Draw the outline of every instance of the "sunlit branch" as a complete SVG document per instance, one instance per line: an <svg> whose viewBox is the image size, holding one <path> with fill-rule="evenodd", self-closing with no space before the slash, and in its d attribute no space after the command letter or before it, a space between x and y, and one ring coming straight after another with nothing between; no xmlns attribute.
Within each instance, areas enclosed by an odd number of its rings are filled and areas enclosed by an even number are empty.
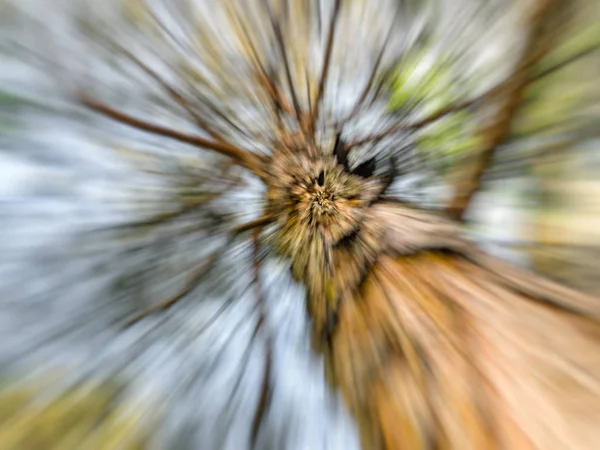
<svg viewBox="0 0 600 450"><path fill-rule="evenodd" d="M168 128L158 125L152 124L129 115L115 109L108 105L81 92L78 95L81 102L88 107L93 110L120 123L128 125L134 128L170 138L196 146L209 149L232 158L236 163L256 173L259 172L261 165L259 159L256 155L227 143L210 141L201 137L187 134Z"/></svg>
<svg viewBox="0 0 600 450"><path fill-rule="evenodd" d="M537 300L576 314L586 317L600 318L600 305L594 296L585 293L574 291L569 288L540 277L531 277L528 273L518 269L503 261L492 257L481 251L473 249L464 255L469 260L473 261L482 267L489 269L491 273L516 287L525 294L531 296Z"/></svg>
<svg viewBox="0 0 600 450"><path fill-rule="evenodd" d="M502 247L509 247L519 249L555 249L559 250L566 249L570 250L587 251L592 250L596 251L600 250L600 244L598 245L586 243L573 243L562 241L550 241L545 239L541 240L500 239L496 238L480 237L477 241L487 244Z"/></svg>

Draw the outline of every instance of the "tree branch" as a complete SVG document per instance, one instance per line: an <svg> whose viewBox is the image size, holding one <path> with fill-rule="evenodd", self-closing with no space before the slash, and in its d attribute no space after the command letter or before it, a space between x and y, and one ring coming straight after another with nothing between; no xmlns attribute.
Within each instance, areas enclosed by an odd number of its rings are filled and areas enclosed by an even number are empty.
<svg viewBox="0 0 600 450"><path fill-rule="evenodd" d="M383 43L379 51L374 64L371 70L369 78L358 99L350 113L343 119L341 121L336 128L341 131L349 121L356 117L371 90L384 55L392 36L395 22L401 11L402 2L399 2L394 18L386 35L385 35Z"/></svg>
<svg viewBox="0 0 600 450"><path fill-rule="evenodd" d="M359 140L347 144L347 150L372 142L377 142L398 132L417 130L447 116L447 115L461 111L482 103L487 99L496 96L506 90L507 86L513 82L516 74L513 74L504 81L480 95L474 98L461 102L449 105L437 111L422 119L412 123L401 123L392 126L380 133L371 135ZM531 78L528 83L541 79L547 76L580 58L584 57L600 49L600 42L575 54L556 64L537 73L532 74ZM527 62L521 70L530 69L536 61L537 63L546 52L529 55ZM360 104L360 99L353 111L343 122L352 118L357 112L357 108ZM362 102L367 91L365 91L361 97Z"/></svg>
<svg viewBox="0 0 600 450"><path fill-rule="evenodd" d="M276 44L281 54L285 74L289 87L297 122L300 126L302 118L301 108L300 107L291 73L291 71L283 35L280 25L275 18L268 0L264 0L263 4L269 17L275 36Z"/></svg>
<svg viewBox="0 0 600 450"><path fill-rule="evenodd" d="M222 143L226 142L224 138L213 130L211 128L208 124L196 111L182 95L159 75L137 57L117 43L110 40L111 44L126 57L136 65L149 76L157 82L168 94L171 98L186 110L200 128L205 131L214 139Z"/></svg>
<svg viewBox="0 0 600 450"><path fill-rule="evenodd" d="M158 312L161 312L169 308L186 296L198 285L211 269L218 258L226 247L242 232L254 229L260 230L266 224L272 221L271 216L266 216L257 220L246 223L234 229L224 245L212 253L197 266L192 272L183 288L172 296L138 313L126 321L125 327L129 327L143 319Z"/></svg>
<svg viewBox="0 0 600 450"><path fill-rule="evenodd" d="M320 105L323 96L328 75L336 27L339 15L341 3L341 0L335 0L334 8L329 26L328 35L326 43L326 48L324 56L322 71L318 87L317 95L312 116L310 120L310 132L314 134L315 125L318 120L320 111Z"/></svg>
<svg viewBox="0 0 600 450"><path fill-rule="evenodd" d="M113 108L105 103L93 98L82 92L78 92L78 96L82 104L95 111L118 122L150 133L167 137L199 147L206 148L227 156L231 158L238 164L258 174L262 165L259 158L250 152L224 142L214 142L201 137L187 134L165 127L147 122L124 113Z"/></svg>
<svg viewBox="0 0 600 450"><path fill-rule="evenodd" d="M587 56L600 50L600 41L582 50L547 68L542 70L534 75L533 80L537 81L538 80L552 74L553 73L574 62L579 59Z"/></svg>
<svg viewBox="0 0 600 450"><path fill-rule="evenodd" d="M141 311L133 316L125 322L125 327L129 327L143 319L158 312L161 312L169 308L179 301L197 287L200 282L212 267L218 258L223 253L223 248L220 248L212 253L195 268L182 289L172 296L164 300L159 303ZM225 245L225 246L230 242L230 238Z"/></svg>
<svg viewBox="0 0 600 450"><path fill-rule="evenodd" d="M473 196L480 188L482 178L492 160L496 148L502 144L509 135L512 123L524 94L526 88L532 79L530 75L531 70L549 50L549 39L546 35L545 27L556 2L549 0L540 0L529 22L529 33L524 50L513 74L508 80L500 93L496 111L492 118L484 123L479 134L482 139L481 146L473 152L472 157L467 161L464 175L460 177L460 182L457 187L454 197L446 208L446 213L451 217L457 220L462 219L465 212L468 207Z"/></svg>
<svg viewBox="0 0 600 450"><path fill-rule="evenodd" d="M237 227L233 231L236 235L257 228L261 228L268 224L272 223L274 221L274 217L270 215L265 215L255 220L248 222Z"/></svg>
<svg viewBox="0 0 600 450"><path fill-rule="evenodd" d="M259 322L265 337L265 355L262 381L260 394L258 404L253 417L251 432L251 447L256 449L257 438L270 401L272 389L272 365L273 343L271 333L266 323L266 313L267 309L260 284L260 265L258 251L258 236L262 227L255 229L253 239L254 253L253 262L254 284L256 291L257 306L259 309Z"/></svg>
<svg viewBox="0 0 600 450"><path fill-rule="evenodd" d="M347 150L371 142L377 142L400 131L406 131L417 130L438 120L448 115L468 108L488 97L499 90L498 86L491 89L485 93L475 98L459 103L450 105L437 111L426 117L418 121L409 124L403 123L391 126L386 130L378 134L369 136L360 140L352 142L347 145Z"/></svg>

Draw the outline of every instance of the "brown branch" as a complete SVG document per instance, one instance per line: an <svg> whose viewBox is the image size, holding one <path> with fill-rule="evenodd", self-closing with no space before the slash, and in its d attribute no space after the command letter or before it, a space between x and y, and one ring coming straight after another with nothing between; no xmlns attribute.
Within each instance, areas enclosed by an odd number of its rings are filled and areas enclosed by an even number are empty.
<svg viewBox="0 0 600 450"><path fill-rule="evenodd" d="M235 178L226 183L219 192L208 192L188 203L183 205L178 209L161 213L149 218L117 225L107 228L102 228L102 231L111 231L127 229L132 229L157 226L184 216L189 213L193 212L195 209L223 196L229 189L241 184L241 179ZM228 173L229 165L223 169L223 177Z"/></svg>
<svg viewBox="0 0 600 450"><path fill-rule="evenodd" d="M270 215L265 215L257 219L249 222L248 222L237 227L232 230L236 234L240 234L244 232L258 228L261 228L273 222L274 221L274 217Z"/></svg>
<svg viewBox="0 0 600 450"><path fill-rule="evenodd" d="M211 113L223 120L236 131L238 132L248 140L250 140L248 133L235 123L223 112L216 106L204 95L198 91L196 84L192 84L180 73L178 73L182 80L193 90L195 94L202 102L202 106L207 106ZM194 53L196 52L189 44L185 43L179 39L173 33L156 15L153 11L149 10L149 12L154 21L164 33L170 37L184 52ZM206 77L201 76L196 72L194 76L201 78L206 85L207 82ZM208 128L206 131L214 138L219 140L215 131L213 135Z"/></svg>
<svg viewBox="0 0 600 450"><path fill-rule="evenodd" d="M108 229L111 231L127 229L133 229L157 226L183 216L197 208L219 197L222 193L209 193L204 197L195 200L177 210L165 212L149 218L137 221L114 226ZM107 230L107 228L102 229Z"/></svg>
<svg viewBox="0 0 600 450"><path fill-rule="evenodd" d="M308 71L309 70L305 68L305 79L306 89L307 103L308 109L307 114L308 112L308 117L305 117L305 120L310 121L313 116L313 107L311 95L311 86L310 77Z"/></svg>
<svg viewBox="0 0 600 450"><path fill-rule="evenodd" d="M465 212L468 207L473 196L480 188L482 178L492 160L496 148L502 144L509 135L512 123L523 97L526 88L531 81L530 71L549 50L550 39L545 35L547 22L551 15L553 2L549 0L541 0L532 15L529 22L530 31L521 57L513 74L505 85L497 105L497 109L492 119L483 124L480 134L482 141L481 147L474 151L470 163L467 161L465 173L457 187L454 197L446 208L446 213L451 217L457 220L462 219Z"/></svg>
<svg viewBox="0 0 600 450"><path fill-rule="evenodd" d="M388 127L385 131L365 137L365 138L352 142L347 145L348 150L371 142L377 142L398 132L403 131L413 131L418 130L428 125L453 113L459 112L483 103L487 100L503 92L514 77L512 75L476 97L457 103L453 103L434 112L424 118L412 123L406 123L402 122ZM424 102L425 98L421 98L412 102L406 115L407 116ZM377 89L382 89L383 85L381 82Z"/></svg>
<svg viewBox="0 0 600 450"><path fill-rule="evenodd" d="M110 51L115 51L119 52L123 55L160 85L174 101L184 108L200 128L205 131L214 139L221 142L226 142L222 136L213 130L207 122L200 116L196 110L183 95L174 88L168 83L162 77L123 46L111 35L105 32L101 32L100 35L106 44L106 48ZM179 47L185 51L190 51L190 48L185 46L157 16L151 8L146 11L160 30L172 39ZM166 62L162 56L158 55L160 59Z"/></svg>
<svg viewBox="0 0 600 450"><path fill-rule="evenodd" d="M79 91L78 96L81 102L91 109L99 113L116 121L150 133L167 137L196 146L209 149L232 158L236 163L256 173L260 173L261 165L259 158L250 152L224 142L214 142L201 137L187 134L165 127L158 125L152 124L119 111L104 103L87 95Z"/></svg>
<svg viewBox="0 0 600 450"><path fill-rule="evenodd" d="M271 386L272 358L271 345L267 344L267 353L265 356L265 363L263 371L263 376L261 386L261 390L258 405L253 418L251 436L252 448L256 448L256 444L260 427L265 416L271 395L272 388Z"/></svg>

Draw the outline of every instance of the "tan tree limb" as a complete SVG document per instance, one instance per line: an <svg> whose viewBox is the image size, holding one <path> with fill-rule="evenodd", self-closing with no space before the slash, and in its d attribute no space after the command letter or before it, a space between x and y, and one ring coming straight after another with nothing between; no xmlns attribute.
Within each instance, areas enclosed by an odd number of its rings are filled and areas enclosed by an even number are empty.
<svg viewBox="0 0 600 450"><path fill-rule="evenodd" d="M257 174L261 172L262 163L258 156L248 151L224 142L216 142L205 139L199 136L191 135L158 125L147 122L129 115L118 110L101 101L91 97L81 91L77 95L82 104L95 111L117 122L128 125L134 128L158 135L170 138L196 146L212 150L229 157L239 165L248 169Z"/></svg>
<svg viewBox="0 0 600 450"><path fill-rule="evenodd" d="M490 120L484 122L479 133L481 144L473 153L465 165L464 171L457 186L454 196L446 208L446 213L451 217L457 220L461 220L475 193L480 189L482 178L492 160L496 148L502 144L509 135L512 123L524 95L525 90L532 79L530 72L533 66L539 62L549 49L550 40L546 33L547 23L553 12L553 8L559 2L548 0L540 0L536 6L529 21L529 33L521 56L512 75L508 80L499 94L495 112Z"/></svg>

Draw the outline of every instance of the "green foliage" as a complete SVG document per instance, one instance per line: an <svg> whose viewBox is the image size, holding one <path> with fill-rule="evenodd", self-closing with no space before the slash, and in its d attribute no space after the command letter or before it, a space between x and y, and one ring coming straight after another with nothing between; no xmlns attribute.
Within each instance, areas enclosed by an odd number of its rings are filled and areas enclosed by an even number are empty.
<svg viewBox="0 0 600 450"><path fill-rule="evenodd" d="M443 62L443 58L439 55L434 55L432 51L425 47L407 56L392 76L388 106L391 111L400 111L418 104L416 121L450 105L461 97L462 93L455 83L451 67ZM476 144L476 139L473 135L470 114L466 111L459 111L448 115L428 125L418 132L415 142L417 150L428 156L436 169L443 171L448 168L453 160Z"/></svg>
<svg viewBox="0 0 600 450"><path fill-rule="evenodd" d="M16 118L16 114L20 108L29 104L29 102L21 97L11 92L4 90L0 90L0 133L7 132L12 130L19 125L19 121Z"/></svg>
<svg viewBox="0 0 600 450"><path fill-rule="evenodd" d="M544 76L529 87L524 104L521 109L514 131L516 135L521 136L532 135L541 136L573 131L573 127L585 124L580 120L590 99L589 92L593 92L597 85L598 56L600 52L600 30L596 27L588 27L575 34L555 48L540 64L537 73Z"/></svg>
<svg viewBox="0 0 600 450"><path fill-rule="evenodd" d="M134 450L145 448L145 438L140 425L140 415L130 408L126 411L122 404L115 403L114 390L106 386L95 386L86 388L82 387L66 393L47 403L35 402L39 390L35 387L3 388L0 392L0 446L3 450L58 449L62 450L83 448L100 449L110 449L119 448Z"/></svg>

